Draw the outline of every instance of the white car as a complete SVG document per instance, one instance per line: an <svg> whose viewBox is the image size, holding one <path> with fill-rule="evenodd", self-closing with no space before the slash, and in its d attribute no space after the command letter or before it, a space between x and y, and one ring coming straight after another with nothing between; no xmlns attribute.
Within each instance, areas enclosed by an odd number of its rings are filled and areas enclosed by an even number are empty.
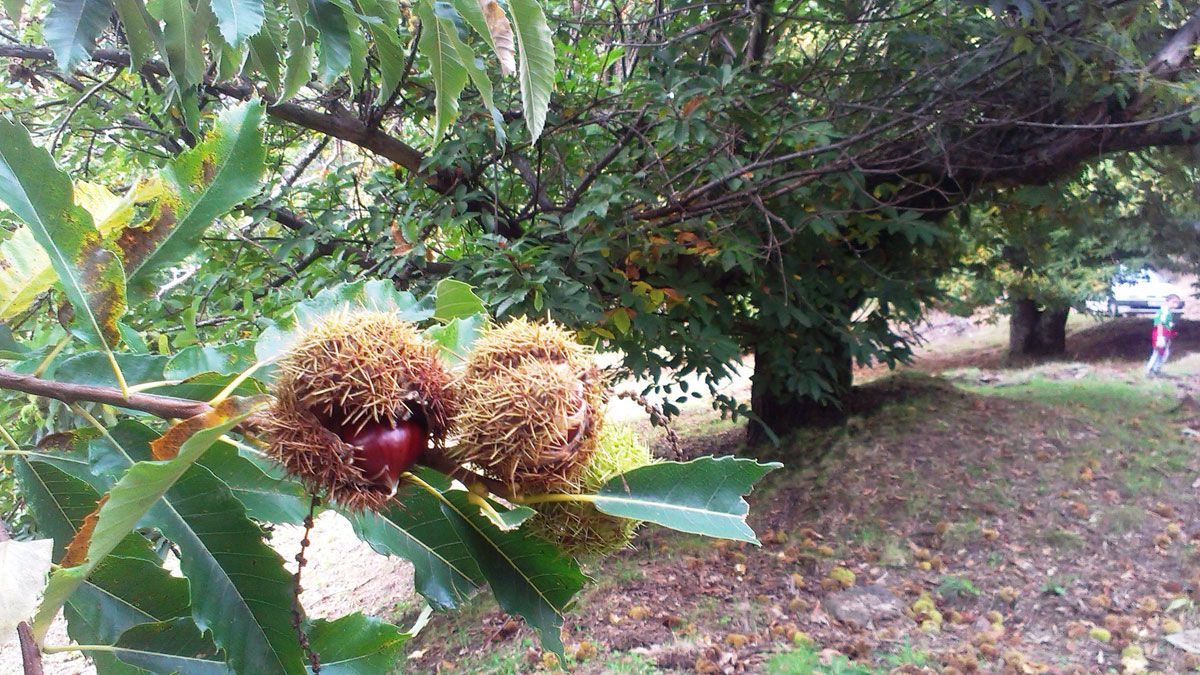
<svg viewBox="0 0 1200 675"><path fill-rule="evenodd" d="M1107 298L1087 300L1088 310L1105 313L1111 316L1117 316L1123 313L1152 313L1157 312L1165 298L1173 293L1182 299L1188 297L1187 290L1168 281L1156 271L1148 268L1132 271L1122 268L1113 278Z"/></svg>

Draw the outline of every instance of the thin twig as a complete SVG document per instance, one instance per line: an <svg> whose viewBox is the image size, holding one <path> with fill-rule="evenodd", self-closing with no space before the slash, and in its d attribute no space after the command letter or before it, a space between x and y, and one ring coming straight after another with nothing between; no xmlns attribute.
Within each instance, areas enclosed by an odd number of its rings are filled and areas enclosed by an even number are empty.
<svg viewBox="0 0 1200 675"><path fill-rule="evenodd" d="M318 495L312 494L310 502L310 509L303 522L305 527L304 534L300 544L300 549L295 558L297 565L297 570L293 578L293 594L292 621L299 643L307 656L311 665L311 671L313 675L320 675L320 657L312 648L307 634L303 627L303 609L300 598L302 591L301 581L302 571L307 561L305 554L307 548L311 545L310 534L314 527L314 518L316 510L321 500Z"/></svg>
<svg viewBox="0 0 1200 675"><path fill-rule="evenodd" d="M80 97L67 111L54 133L49 152L53 157L70 120L86 101L96 94L99 90L112 83L125 69L116 67L109 77L96 83L95 85L84 92Z"/></svg>

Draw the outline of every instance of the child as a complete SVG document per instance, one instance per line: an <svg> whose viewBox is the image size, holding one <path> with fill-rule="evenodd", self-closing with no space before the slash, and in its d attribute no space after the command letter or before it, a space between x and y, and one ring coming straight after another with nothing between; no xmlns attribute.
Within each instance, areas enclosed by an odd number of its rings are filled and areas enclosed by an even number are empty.
<svg viewBox="0 0 1200 675"><path fill-rule="evenodd" d="M1164 300L1160 309L1153 319L1152 346L1152 351L1146 370L1147 376L1158 376L1162 367L1169 357L1171 340L1178 334L1175 328L1175 312L1182 308L1183 303L1178 295L1170 294Z"/></svg>

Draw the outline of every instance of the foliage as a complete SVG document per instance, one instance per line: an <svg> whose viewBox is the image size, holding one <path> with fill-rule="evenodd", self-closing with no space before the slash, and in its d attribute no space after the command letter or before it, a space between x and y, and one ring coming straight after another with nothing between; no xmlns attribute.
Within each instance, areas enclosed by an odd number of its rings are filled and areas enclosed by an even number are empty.
<svg viewBox="0 0 1200 675"><path fill-rule="evenodd" d="M966 312L995 303L998 298L1030 298L1045 306L1070 306L1084 311L1085 300L1107 297L1109 282L1120 264L1135 270L1147 262L1161 268L1192 271L1200 258L1194 237L1194 170L1180 153L1161 152L1103 161L1063 181L1047 185L994 190L960 214L967 223L962 240L963 256L955 271L943 278L948 308Z"/></svg>
<svg viewBox="0 0 1200 675"><path fill-rule="evenodd" d="M947 2L636 3L615 16L609 3L331 0L268 3L261 0L57 0L29 5L10 0L0 53L14 58L0 102L15 118L0 121L0 198L5 204L0 281L0 354L15 376L170 396L175 411L209 400L221 411L168 427L111 399L70 404L9 395L3 415L24 502L0 505L33 515L21 523L54 536L59 561L44 614L64 604L76 639L110 647L97 662L210 665L214 655L243 671L300 672L305 667L283 606L283 563L264 545L261 523L303 520L303 490L275 473L233 427L245 410L225 410L270 388L271 365L297 326L340 304L384 305L421 325L455 363L490 318L550 315L623 356L623 372L642 375L674 405L695 394L683 380L693 375L715 392L752 352L756 367L751 404L718 395L718 404L782 430L837 409L849 393L854 362L896 364L911 354L907 328L944 289L938 278L980 247L999 284L1064 295L1087 284L1068 275L1070 288L1044 288L1045 267L1115 255L1110 226L1139 218L1126 194L1167 171L1146 148L1192 144L1197 82L1185 67L1200 29L1176 3L1049 0L1017 3ZM442 610L487 584L507 611L523 615L555 649L563 613L584 580L576 562L514 526L526 514L517 504L469 494L432 469L405 485L405 507L352 516L357 531L378 550L413 560L420 593ZM750 540L741 495L771 467L742 460L699 460L694 495L662 489L681 469L665 462L593 495L597 507L670 526ZM309 626L316 645L350 668L396 653L407 633L396 627L352 618ZM178 600L180 588L163 577L151 540L175 544L190 582L184 603L157 604L112 581L141 572ZM1137 167L1073 178L1080 166L1116 152L1139 152ZM85 592L133 609L93 622ZM714 513L697 523L679 516L698 494L711 496ZM1142 190L1141 213L1170 210L1167 193ZM996 252L1018 243L1031 262L994 266ZM238 560L251 560L266 582L248 586ZM231 524L229 541L204 517L210 508ZM154 457L145 449L159 437L178 452ZM1096 200L1107 210L1100 229L1090 230ZM494 69L517 78L516 88L493 83ZM1062 185L1079 199L1066 202L1044 185Z"/></svg>

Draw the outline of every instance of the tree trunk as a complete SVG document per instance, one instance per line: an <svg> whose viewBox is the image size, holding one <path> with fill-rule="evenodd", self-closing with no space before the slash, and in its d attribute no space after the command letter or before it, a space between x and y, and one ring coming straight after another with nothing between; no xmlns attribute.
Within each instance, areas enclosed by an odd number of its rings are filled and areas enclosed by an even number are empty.
<svg viewBox="0 0 1200 675"><path fill-rule="evenodd" d="M1009 352L1010 358L1044 358L1066 356L1066 325L1070 310L1070 306L1058 305L1043 307L1029 297L1012 300L1010 323Z"/></svg>
<svg viewBox="0 0 1200 675"><path fill-rule="evenodd" d="M768 346L760 345L755 348L755 366L752 378L751 407L755 417L747 425L746 440L751 446L771 441L771 432L781 437L804 427L826 427L838 424L846 418L844 407L852 386L853 362L848 346L837 338L838 347L827 351L835 374L822 373L818 375L827 380L832 390L823 400L819 400L810 393L796 391L795 384L787 381L787 375L795 372L787 366L797 357L794 349L776 344Z"/></svg>

